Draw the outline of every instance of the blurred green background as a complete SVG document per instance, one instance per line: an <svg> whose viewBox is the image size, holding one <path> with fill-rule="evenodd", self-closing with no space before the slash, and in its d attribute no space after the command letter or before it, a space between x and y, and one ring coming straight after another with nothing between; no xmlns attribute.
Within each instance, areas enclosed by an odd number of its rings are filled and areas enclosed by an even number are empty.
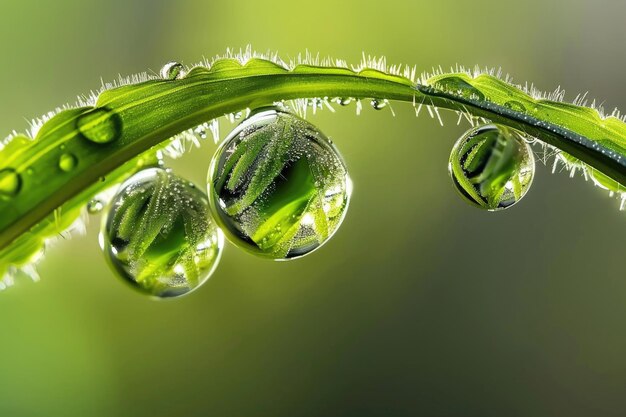
<svg viewBox="0 0 626 417"><path fill-rule="evenodd" d="M110 272L96 243L100 219L91 217L87 235L57 244L40 265L41 283L22 282L0 294L0 416L469 416L626 416L626 285L624 261L625 214L618 211L618 202L580 178L570 179L539 164L533 188L521 203L503 213L486 213L470 207L457 197L446 172L450 147L468 125L457 126L455 115L446 115L443 129L425 113L416 119L411 105L395 104L396 117L366 108L357 118L353 107L309 118L331 137L346 158L355 186L352 204L342 228L327 245L303 260L286 263L265 262L228 245L216 274L196 293L172 302L155 302L129 289ZM565 87L568 100L587 90L608 108L626 109L624 2L579 0L475 1L266 1L260 2L180 1L3 0L0 6L0 126L5 134L28 127L26 121L99 86L101 81L148 70L156 71L170 59L189 64L251 43L258 51L277 50L286 59L308 50L358 63L362 52L387 56L389 63L417 64L420 71L457 64L501 67L519 83L530 81L543 90ZM172 164L183 175L202 185L214 147L208 140L204 146ZM231 125L221 123L223 136Z"/></svg>

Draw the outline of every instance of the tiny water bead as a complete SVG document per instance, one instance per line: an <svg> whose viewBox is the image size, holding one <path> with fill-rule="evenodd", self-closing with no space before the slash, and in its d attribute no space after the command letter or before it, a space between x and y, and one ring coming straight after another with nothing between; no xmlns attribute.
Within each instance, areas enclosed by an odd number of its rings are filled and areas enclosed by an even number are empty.
<svg viewBox="0 0 626 417"><path fill-rule="evenodd" d="M299 117L274 108L258 110L236 127L224 141L214 156L209 173L209 198L214 216L228 237L234 244L260 256L278 260L298 257L309 253L323 244L335 233L345 216L351 192L351 182L341 156L327 137L314 126Z"/></svg>
<svg viewBox="0 0 626 417"><path fill-rule="evenodd" d="M99 199L92 199L87 205L87 211L88 213L93 215L98 214L103 210L105 205L103 201Z"/></svg>
<svg viewBox="0 0 626 417"><path fill-rule="evenodd" d="M73 154L65 153L60 156L59 161L59 167L62 171L66 172L70 172L71 171L76 167L78 163L78 159Z"/></svg>
<svg viewBox="0 0 626 417"><path fill-rule="evenodd" d="M105 107L99 107L88 111L81 115L77 120L77 128L84 138L92 142L99 144L104 144L112 142L116 140L121 136L122 130L122 121L120 116L113 111Z"/></svg>
<svg viewBox="0 0 626 417"><path fill-rule="evenodd" d="M101 244L111 266L125 280L144 293L162 298L180 296L193 290L205 282L217 266L223 245L223 236L211 218L206 195L187 181L162 168L150 168L136 174L124 183L113 199L103 222L101 234Z"/></svg>
<svg viewBox="0 0 626 417"><path fill-rule="evenodd" d="M493 211L507 208L518 202L527 192L533 180L535 165L532 151L522 135L518 132L507 127L493 124L490 124L471 129L456 142L451 153L449 163L449 171L455 186L461 196L468 202L477 207Z"/></svg>
<svg viewBox="0 0 626 417"><path fill-rule="evenodd" d="M386 99L376 99L376 98L371 100L371 106L376 110L381 110L387 106L388 104L388 100Z"/></svg>
<svg viewBox="0 0 626 417"><path fill-rule="evenodd" d="M160 72L161 77L166 80L173 80L181 78L184 74L184 66L176 61L171 61L163 66Z"/></svg>
<svg viewBox="0 0 626 417"><path fill-rule="evenodd" d="M14 169L10 168L6 168L1 170L0 171L0 199L9 199L16 196L19 192L22 185L22 181L21 177Z"/></svg>
<svg viewBox="0 0 626 417"><path fill-rule="evenodd" d="M338 98L338 103L342 106L347 106L351 104L354 100L354 98L350 97L345 97L343 98Z"/></svg>

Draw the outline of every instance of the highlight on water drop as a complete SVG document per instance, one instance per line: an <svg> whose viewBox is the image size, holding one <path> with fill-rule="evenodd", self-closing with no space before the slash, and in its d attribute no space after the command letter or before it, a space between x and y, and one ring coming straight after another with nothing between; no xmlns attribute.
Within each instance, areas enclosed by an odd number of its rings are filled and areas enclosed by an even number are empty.
<svg viewBox="0 0 626 417"><path fill-rule="evenodd" d="M190 292L206 282L218 264L223 246L223 235L211 218L206 195L187 181L162 168L151 168L139 172L124 183L112 200L103 221L100 239L102 248L113 269L124 280L145 294L161 298L181 296Z"/></svg>
<svg viewBox="0 0 626 417"><path fill-rule="evenodd" d="M531 186L535 170L535 164L532 150L522 135L517 131L504 126L493 124L489 124L470 129L457 141L452 150L449 161L449 171L454 185L462 198L473 206L493 211L507 208L515 204L523 198Z"/></svg>
<svg viewBox="0 0 626 417"><path fill-rule="evenodd" d="M301 118L276 108L266 108L255 111L229 134L216 153L211 163L208 182L209 198L214 216L231 242L257 255L276 260L289 259L305 255L324 244L337 230L346 214L351 192L351 183L343 160L330 140L317 128Z"/></svg>

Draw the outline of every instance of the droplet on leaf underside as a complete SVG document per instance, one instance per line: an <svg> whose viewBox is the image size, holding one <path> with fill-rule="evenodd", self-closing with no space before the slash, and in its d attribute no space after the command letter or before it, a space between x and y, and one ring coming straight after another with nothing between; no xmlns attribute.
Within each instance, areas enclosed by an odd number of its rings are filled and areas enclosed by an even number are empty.
<svg viewBox="0 0 626 417"><path fill-rule="evenodd" d="M105 254L114 271L124 280L146 294L162 298L184 295L202 285L213 272L218 263L223 245L223 236L210 216L206 195L196 187L191 187L187 181L162 168L150 168L136 174L124 183L112 200L102 225L101 240Z"/></svg>
<svg viewBox="0 0 626 417"><path fill-rule="evenodd" d="M346 213L351 191L351 183L343 160L328 138L314 126L299 117L275 108L264 108L256 111L233 130L224 141L214 156L209 173L209 197L213 213L226 235L234 244L260 256L277 260L288 259L306 255L326 242L336 232Z"/></svg>
<svg viewBox="0 0 626 417"><path fill-rule="evenodd" d="M87 205L87 209L88 213L93 215L98 214L102 211L105 205L103 201L97 198L90 200L88 204Z"/></svg>
<svg viewBox="0 0 626 417"><path fill-rule="evenodd" d="M451 153L449 163L449 171L455 187L462 198L473 206L493 211L507 208L515 204L522 199L529 189L533 179L535 170L534 158L530 147L520 133L508 127L493 124L489 124L468 130L456 143Z"/></svg>
<svg viewBox="0 0 626 417"><path fill-rule="evenodd" d="M371 106L376 110L381 110L387 106L388 104L388 100L386 99L379 99L375 98L371 100Z"/></svg>

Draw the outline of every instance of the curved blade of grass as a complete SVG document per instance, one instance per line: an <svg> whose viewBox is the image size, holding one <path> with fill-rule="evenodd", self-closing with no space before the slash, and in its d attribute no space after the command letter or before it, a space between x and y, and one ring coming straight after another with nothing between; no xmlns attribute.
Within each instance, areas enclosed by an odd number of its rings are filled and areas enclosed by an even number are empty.
<svg viewBox="0 0 626 417"><path fill-rule="evenodd" d="M16 245L26 233L42 239L53 230L39 225L56 209L71 202L73 207L84 205L93 194L93 186L103 177L172 136L222 115L248 108L270 105L276 101L312 97L347 97L397 100L460 111L521 130L571 155L602 174L606 184L626 185L626 124L618 117L603 118L595 109L536 98L516 87L493 76L485 74L474 77L465 73L442 74L415 80L410 71L388 70L377 61L356 70L337 65L287 65L282 62L247 57L244 65L239 59L228 58L218 59L208 68L202 66L193 68L183 78L171 80L155 79L102 91L93 107L84 107L63 111L45 123L33 141L14 139L0 151L0 170L11 169L21 178L21 189L14 195L0 193L0 257L17 250L10 244ZM78 165L68 172L59 169L59 157L68 151L76 158ZM109 186L120 178L109 178L99 186Z"/></svg>

